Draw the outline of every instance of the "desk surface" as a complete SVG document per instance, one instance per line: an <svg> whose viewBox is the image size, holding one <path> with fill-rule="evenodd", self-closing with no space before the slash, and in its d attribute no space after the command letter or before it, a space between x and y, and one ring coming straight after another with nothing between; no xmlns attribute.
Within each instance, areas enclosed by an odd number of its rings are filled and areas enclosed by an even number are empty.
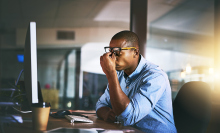
<svg viewBox="0 0 220 133"><path fill-rule="evenodd" d="M89 119L93 120L95 122L93 123L79 123L81 122L70 123L67 119L63 118L61 118L57 119L50 116L49 119L47 129L47 131L50 130L63 127L66 128L82 128L86 129L93 128L100 128L108 130L126 130L126 129L135 131L135 133L142 133L141 131L129 126L122 126L121 124L113 123L109 123L97 118L98 117L94 114L86 114L84 115L88 115ZM4 128L5 133L14 133L12 132L21 133L38 133L41 131L36 131L32 129L31 114L22 114L24 121L22 124L14 123L8 124L10 125L5 125ZM28 117L30 121L26 121L26 120ZM87 112L85 111L85 113L89 113Z"/></svg>

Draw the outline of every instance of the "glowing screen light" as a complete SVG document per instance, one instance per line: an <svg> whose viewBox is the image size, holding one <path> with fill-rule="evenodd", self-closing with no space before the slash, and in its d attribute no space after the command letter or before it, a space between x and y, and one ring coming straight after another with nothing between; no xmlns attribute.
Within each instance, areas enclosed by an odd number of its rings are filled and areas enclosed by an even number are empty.
<svg viewBox="0 0 220 133"><path fill-rule="evenodd" d="M20 54L17 55L18 62L24 62L24 55Z"/></svg>

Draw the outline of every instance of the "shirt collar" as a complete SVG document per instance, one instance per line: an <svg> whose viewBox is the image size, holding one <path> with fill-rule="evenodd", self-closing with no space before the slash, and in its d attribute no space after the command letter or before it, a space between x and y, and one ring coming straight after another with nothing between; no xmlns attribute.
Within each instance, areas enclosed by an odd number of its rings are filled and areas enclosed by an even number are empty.
<svg viewBox="0 0 220 133"><path fill-rule="evenodd" d="M128 76L126 75L128 74L124 73L124 77L127 78L135 80L135 78L138 74L139 76L139 74L142 70L142 69L146 67L148 69L159 67L156 65L151 63L146 60L145 59L141 54L140 56L140 60L138 65L134 72Z"/></svg>
<svg viewBox="0 0 220 133"><path fill-rule="evenodd" d="M131 79L135 77L135 75L139 74L143 67L144 67L145 63L144 59L142 55L140 55L140 60L137 67L136 67L135 71L130 74L129 77L124 71L124 77L127 78Z"/></svg>

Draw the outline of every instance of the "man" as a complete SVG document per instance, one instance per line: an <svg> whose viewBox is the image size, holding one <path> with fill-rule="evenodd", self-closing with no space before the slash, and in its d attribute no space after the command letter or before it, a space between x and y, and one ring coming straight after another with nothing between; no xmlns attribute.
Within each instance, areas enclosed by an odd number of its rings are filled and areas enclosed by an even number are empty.
<svg viewBox="0 0 220 133"><path fill-rule="evenodd" d="M167 76L158 66L151 63L143 58L139 53L139 40L136 34L130 31L121 31L113 36L110 42L110 46L105 48L107 53L103 54L100 58L100 63L104 73L105 73L108 80L108 84L104 94L101 96L96 105L96 112L98 117L106 121L110 122L114 122L118 120L125 126L130 125L145 132L150 133L154 132L157 133L177 133L175 126L173 118L172 105L171 94L171 90Z"/></svg>

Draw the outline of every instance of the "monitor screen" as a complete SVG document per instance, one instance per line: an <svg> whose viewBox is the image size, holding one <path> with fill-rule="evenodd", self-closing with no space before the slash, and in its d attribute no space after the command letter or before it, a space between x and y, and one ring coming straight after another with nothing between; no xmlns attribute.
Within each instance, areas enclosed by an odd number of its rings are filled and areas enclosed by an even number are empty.
<svg viewBox="0 0 220 133"><path fill-rule="evenodd" d="M33 103L38 103L38 87L37 70L37 53L36 30L36 22L30 22L28 28L26 35L25 45L24 52L24 81L26 93L27 98L30 105Z"/></svg>

